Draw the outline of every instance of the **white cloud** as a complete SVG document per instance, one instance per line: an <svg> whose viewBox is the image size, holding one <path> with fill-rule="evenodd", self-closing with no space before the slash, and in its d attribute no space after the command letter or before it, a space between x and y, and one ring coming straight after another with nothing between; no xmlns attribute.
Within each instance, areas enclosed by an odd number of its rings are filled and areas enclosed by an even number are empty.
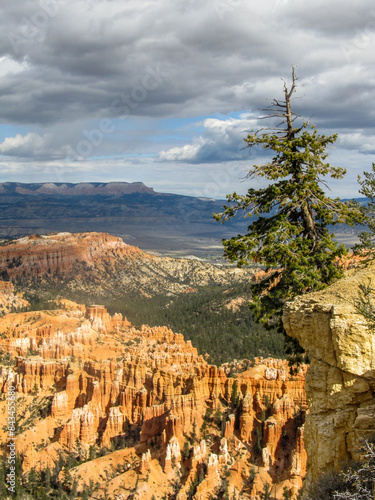
<svg viewBox="0 0 375 500"><path fill-rule="evenodd" d="M25 136L18 134L14 137L7 137L0 145L0 152L6 155L12 155L19 156L27 154L35 154L36 151L42 147L44 143L44 139L37 134L33 133L30 133Z"/></svg>
<svg viewBox="0 0 375 500"><path fill-rule="evenodd" d="M33 132L31 132L25 135L18 134L12 137L6 137L2 143L0 143L0 153L6 156L25 158L52 158L61 156L63 151L62 147L58 149L54 147L52 134L46 134L41 136Z"/></svg>
<svg viewBox="0 0 375 500"><path fill-rule="evenodd" d="M354 130L353 132L345 133L340 134L339 141L340 147L345 149L357 151L358 153L367 155L368 154L375 154L375 134L370 135L364 130L360 130L358 131Z"/></svg>
<svg viewBox="0 0 375 500"><path fill-rule="evenodd" d="M200 137L196 140L196 144L192 145L186 145L179 147L172 148L167 151L162 151L159 156L161 160L172 161L190 161L196 159L201 149L205 142L204 137Z"/></svg>
<svg viewBox="0 0 375 500"><path fill-rule="evenodd" d="M181 147L176 147L160 153L159 159L167 161L182 161L194 163L205 163L229 161L248 159L249 155L248 151L244 153L245 144L243 140L249 131L256 126L257 120L253 118L244 118L236 119L234 118L224 119L209 118L204 120L202 124L198 123L204 127L204 134L194 139L193 144L187 144Z"/></svg>
<svg viewBox="0 0 375 500"><path fill-rule="evenodd" d="M10 56L4 56L0 58L0 78L3 78L8 75L16 75L25 71L28 65L26 61L21 61L21 62L13 60Z"/></svg>

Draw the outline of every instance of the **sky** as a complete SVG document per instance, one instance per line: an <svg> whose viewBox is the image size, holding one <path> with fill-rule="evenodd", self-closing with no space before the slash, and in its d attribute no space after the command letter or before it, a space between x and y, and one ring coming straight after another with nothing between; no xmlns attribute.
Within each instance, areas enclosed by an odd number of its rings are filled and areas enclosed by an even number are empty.
<svg viewBox="0 0 375 500"><path fill-rule="evenodd" d="M249 131L276 123L260 119L271 98L283 98L283 79L289 85L293 65L298 78L293 109L325 134L338 133L338 139L329 151L329 163L348 169L344 180L330 182L331 196L358 197L357 176L372 168L375 150L375 7L372 0L205 0L18 0L0 8L0 182L82 182L141 181L157 191L220 199L232 192L245 193L248 188L260 185L257 180L245 179L250 166L264 160L259 152L246 148L243 140Z"/></svg>

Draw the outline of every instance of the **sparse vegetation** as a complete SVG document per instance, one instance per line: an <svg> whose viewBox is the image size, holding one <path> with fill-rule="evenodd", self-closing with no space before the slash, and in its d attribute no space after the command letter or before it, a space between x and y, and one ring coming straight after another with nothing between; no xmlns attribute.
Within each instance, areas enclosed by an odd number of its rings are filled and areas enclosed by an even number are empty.
<svg viewBox="0 0 375 500"><path fill-rule="evenodd" d="M363 177L358 176L358 181L361 187L359 192L370 200L368 202L362 209L366 217L366 222L368 229L360 233L359 238L361 243L356 246L356 250L370 249L374 249L375 245L375 216L374 218L375 210L375 162L372 165L372 171L366 172L363 173Z"/></svg>
<svg viewBox="0 0 375 500"><path fill-rule="evenodd" d="M3 351L5 350L0 349L0 365L11 366L15 364L15 359L11 356L9 352Z"/></svg>
<svg viewBox="0 0 375 500"><path fill-rule="evenodd" d="M367 322L369 329L375 334L375 296L374 294L375 290L370 279L367 284L361 283L359 286L359 295L355 303L355 307L358 313L364 317Z"/></svg>
<svg viewBox="0 0 375 500"><path fill-rule="evenodd" d="M41 419L47 418L50 413L50 409L52 404L52 396L48 397L40 397L34 396L31 403L26 406L23 404L21 407L21 398L18 399L18 406L16 426L17 430L16 432L18 436L35 425L35 423Z"/></svg>
<svg viewBox="0 0 375 500"><path fill-rule="evenodd" d="M363 445L361 449L362 457L362 461L349 463L345 465L342 471L329 471L321 475L319 479L311 484L306 493L306 500L373 500L375 491L375 434L370 437L363 440Z"/></svg>
<svg viewBox="0 0 375 500"><path fill-rule="evenodd" d="M22 458L19 454L16 457L15 471L17 479L15 487L16 491L9 497L7 495L7 487L5 478L7 473L7 460L5 454L0 465L0 492L1 498L10 498L17 500L73 500L81 498L88 498L85 492L77 493L78 481L72 479L70 470L81 462L71 455L64 458L61 454L52 471L48 468L42 470L32 468L26 473L22 474ZM90 495L93 493L94 489L99 487L99 483L86 487L85 491ZM62 480L60 474L62 472Z"/></svg>

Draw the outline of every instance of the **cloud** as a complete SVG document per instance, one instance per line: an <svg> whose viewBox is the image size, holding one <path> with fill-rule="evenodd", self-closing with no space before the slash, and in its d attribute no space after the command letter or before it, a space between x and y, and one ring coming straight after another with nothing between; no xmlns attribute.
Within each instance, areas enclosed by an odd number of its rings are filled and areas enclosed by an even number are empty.
<svg viewBox="0 0 375 500"><path fill-rule="evenodd" d="M374 67L375 27L375 8L370 0L340 0L306 2L302 0L269 0L265 2L226 0L144 0L141 4L133 0L19 0L0 8L0 124L13 128L2 132L0 152L8 162L27 162L40 172L34 161L45 162L46 167L57 159L64 159L69 148L76 150L89 133L98 128L102 120L110 120L115 129L90 149L88 155L80 155L74 166L86 175L93 158L152 155L156 160L168 186L174 163L191 167L202 162L205 166L248 159L249 150L241 151L246 131L254 126L269 97L282 98L282 78L289 80L291 64L296 64L299 81L298 95L304 97L294 101L296 111L316 124L319 130L328 134L337 132L341 138L335 145L339 150L373 154L372 139L375 135L375 71ZM181 120L172 131L164 126L163 119ZM186 119L202 128L186 128Z"/></svg>
<svg viewBox="0 0 375 500"><path fill-rule="evenodd" d="M375 154L375 135L370 135L364 130L355 130L352 132L340 134L339 143L340 147L349 150L353 150L360 154L367 155L371 155Z"/></svg>
<svg viewBox="0 0 375 500"><path fill-rule="evenodd" d="M50 147L52 137L48 134L41 136L35 133L29 133L23 136L20 133L13 137L7 137L0 145L0 153L6 156L23 157L32 157L36 158L51 157L57 153Z"/></svg>
<svg viewBox="0 0 375 500"><path fill-rule="evenodd" d="M275 0L263 5L254 2L232 5L230 0L213 0L207 4L193 0L189 2L166 0L146 2L141 9L134 0L122 1L50 0L50 9L46 11L37 0L21 0L0 13L3 35L0 44L0 56L28 62L21 75L9 73L1 82L1 116L14 122L48 124L86 117L90 119L100 116L118 116L112 104L124 94L128 95L142 84L148 69L164 68L158 83L136 107L129 107L132 116L193 116L216 113L224 114L262 106L266 97L280 93L280 76L288 77L291 63L300 63L302 76L321 73L326 65L335 71L347 63L339 45L354 37L354 20L364 29L371 10L371 3L362 1L359 9L340 7L336 1L332 7L318 1L317 9L298 0L281 5ZM354 63L366 58L366 46L356 54ZM334 89L331 84L326 90L327 97L332 96ZM219 5L226 6L223 17L219 15ZM322 26L319 30L317 13L319 6ZM343 23L343 29L338 30L337 16ZM350 16L354 11L355 15L350 25ZM335 28L330 34L328 26ZM336 76L335 83L342 81Z"/></svg>
<svg viewBox="0 0 375 500"><path fill-rule="evenodd" d="M244 154L245 145L243 140L247 134L256 124L258 120L245 118L239 119L222 119L210 118L203 121L204 134L195 139L192 144L172 148L166 151L162 151L159 156L159 160L172 161L183 161L187 163L205 163L229 161L241 160L249 157L248 150Z"/></svg>

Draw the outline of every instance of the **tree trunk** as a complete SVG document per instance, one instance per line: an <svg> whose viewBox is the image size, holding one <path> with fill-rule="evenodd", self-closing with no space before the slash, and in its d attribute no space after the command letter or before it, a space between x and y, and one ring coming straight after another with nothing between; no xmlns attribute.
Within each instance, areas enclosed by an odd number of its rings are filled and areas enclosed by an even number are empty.
<svg viewBox="0 0 375 500"><path fill-rule="evenodd" d="M314 221L309 207L307 201L302 202L301 211L304 225L305 233L307 237L316 241L318 238Z"/></svg>

